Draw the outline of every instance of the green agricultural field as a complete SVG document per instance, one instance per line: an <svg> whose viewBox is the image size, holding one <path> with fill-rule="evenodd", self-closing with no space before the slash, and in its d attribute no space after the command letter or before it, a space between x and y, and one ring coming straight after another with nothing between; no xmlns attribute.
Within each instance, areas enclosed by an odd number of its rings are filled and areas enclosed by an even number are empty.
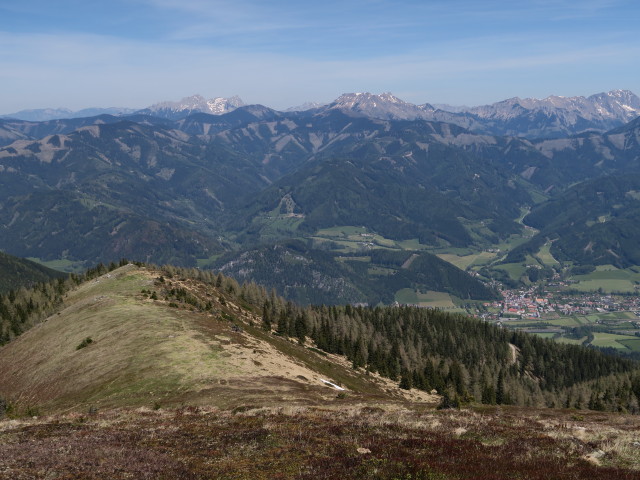
<svg viewBox="0 0 640 480"><path fill-rule="evenodd" d="M424 250L428 247L427 246L420 243L418 239L416 237L416 239L397 241L396 244L401 248L405 250L413 250L411 251L420 250Z"/></svg>
<svg viewBox="0 0 640 480"><path fill-rule="evenodd" d="M534 332L533 334L543 338L547 338L551 339L555 337L556 337L557 334L556 333L544 332Z"/></svg>
<svg viewBox="0 0 640 480"><path fill-rule="evenodd" d="M446 309L451 309L456 308L451 296L447 293L443 292L428 291L422 294L418 294L419 304L421 306Z"/></svg>
<svg viewBox="0 0 640 480"><path fill-rule="evenodd" d="M636 291L635 287L635 283L627 280L586 280L584 281L580 281L578 284L571 286L575 289L582 292L588 292L601 290L606 293L621 292L632 292Z"/></svg>
<svg viewBox="0 0 640 480"><path fill-rule="evenodd" d="M366 263L370 263L371 261L371 257L369 256L339 256L334 258L336 259L336 260L341 262L352 261L356 261Z"/></svg>
<svg viewBox="0 0 640 480"><path fill-rule="evenodd" d="M405 288L396 292L395 299L398 303L403 304L418 304L418 299L417 294L415 290L409 288Z"/></svg>
<svg viewBox="0 0 640 480"><path fill-rule="evenodd" d="M208 258L197 259L197 264L198 268L204 268L208 267L215 262L215 260L221 256L220 254L216 254L216 255L211 256Z"/></svg>
<svg viewBox="0 0 640 480"><path fill-rule="evenodd" d="M299 216L292 216L279 215L269 218L264 217L260 220L262 224L261 235L264 239L274 238L275 239L285 236L290 236L295 233L300 225L304 220L304 218Z"/></svg>
<svg viewBox="0 0 640 480"><path fill-rule="evenodd" d="M478 252L477 251L469 248L459 247L441 247L429 249L429 252L435 255L443 254L447 254L459 256L464 256L471 255Z"/></svg>
<svg viewBox="0 0 640 480"><path fill-rule="evenodd" d="M377 246L379 246L385 248L398 248L398 247L397 243L393 240L387 239L383 237L376 235L375 234L373 241L373 243Z"/></svg>
<svg viewBox="0 0 640 480"><path fill-rule="evenodd" d="M505 253L522 244L529 240L538 230L527 228L523 232L523 234L515 234L511 235L508 239L501 243L492 246L492 248L500 249L500 251Z"/></svg>
<svg viewBox="0 0 640 480"><path fill-rule="evenodd" d="M515 328L520 329L526 329L530 328L537 329L542 329L550 327L546 322L539 322L532 319L526 319L524 320L518 320L509 322L509 325Z"/></svg>
<svg viewBox="0 0 640 480"><path fill-rule="evenodd" d="M456 308L451 296L447 293L443 292L428 291L424 293L421 293L409 288L398 290L395 295L395 300L401 304L412 304L424 307L438 308L450 310Z"/></svg>
<svg viewBox="0 0 640 480"><path fill-rule="evenodd" d="M637 338L633 339L621 340L619 343L623 344L624 346L633 351L640 352L640 338Z"/></svg>
<svg viewBox="0 0 640 480"><path fill-rule="evenodd" d="M366 227L344 226L338 226L334 227L321 229L316 232L316 236L335 237L342 237L346 238L350 236L357 235L364 233L368 233Z"/></svg>
<svg viewBox="0 0 640 480"><path fill-rule="evenodd" d="M610 347L623 350L629 348L620 342L630 340L634 341L639 339L637 337L626 335L621 335L606 333L598 332L594 332L594 340L590 343L594 346L601 347Z"/></svg>
<svg viewBox="0 0 640 480"><path fill-rule="evenodd" d="M579 339L574 339L560 336L560 337L555 338L555 341L559 343L571 344L576 345L581 345L586 341L588 337L586 336L583 337Z"/></svg>
<svg viewBox="0 0 640 480"><path fill-rule="evenodd" d="M397 271L396 269L388 268L384 267L374 266L375 267L371 267L367 270L369 275L379 276L383 276L392 275L398 272Z"/></svg>
<svg viewBox="0 0 640 480"><path fill-rule="evenodd" d="M554 326L565 327L577 327L583 324L578 318L574 317L562 317L558 319L554 319L546 320L548 323Z"/></svg>
<svg viewBox="0 0 640 480"><path fill-rule="evenodd" d="M52 269L64 272L71 273L77 273L82 272L86 270L86 266L84 262L68 260L69 259L61 259L48 261L44 261L38 258L32 257L28 257L27 259L45 266Z"/></svg>
<svg viewBox="0 0 640 480"><path fill-rule="evenodd" d="M345 226L339 226L318 230L313 238L316 241L331 241L345 247L339 251L348 252L360 251L363 247L362 243L371 243L377 248L396 249L400 250L404 248L401 243L370 232L365 227Z"/></svg>
<svg viewBox="0 0 640 480"><path fill-rule="evenodd" d="M488 264L496 257L497 253L483 251L476 253L462 256L448 253L441 253L437 254L438 257L446 261L463 270L465 270L471 266L479 266Z"/></svg>
<svg viewBox="0 0 640 480"><path fill-rule="evenodd" d="M548 244L543 245L537 255L538 260L542 262L545 266L552 266L559 265L559 263L553 256L550 251L551 243L546 243Z"/></svg>
<svg viewBox="0 0 640 480"><path fill-rule="evenodd" d="M631 268L623 269L619 269L611 265L597 266L595 271L585 275L574 276L573 279L579 282L572 287L580 291L595 291L601 289L605 292L609 293L614 292L637 292L636 285L640 284L640 273L635 269Z"/></svg>
<svg viewBox="0 0 640 480"><path fill-rule="evenodd" d="M495 267L496 268L504 271L508 273L513 280L518 281L526 271L526 266L519 263L510 263L508 264L502 264Z"/></svg>

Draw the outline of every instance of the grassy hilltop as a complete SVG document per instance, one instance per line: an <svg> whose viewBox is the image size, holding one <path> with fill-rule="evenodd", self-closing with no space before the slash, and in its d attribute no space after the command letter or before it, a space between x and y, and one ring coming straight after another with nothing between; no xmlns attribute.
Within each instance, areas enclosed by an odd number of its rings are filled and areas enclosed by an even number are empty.
<svg viewBox="0 0 640 480"><path fill-rule="evenodd" d="M83 284L68 294L60 312L16 339L0 350L0 396L19 398L21 404L49 411L88 407L152 405L175 406L188 402L228 407L237 404L239 398L246 402L273 403L280 402L308 404L323 400L326 396L335 397L335 390L325 385L320 378L343 384L356 393L388 397L383 385L361 377L338 361L268 334L258 327L260 316L234 303L232 297L216 290L199 294L211 300L211 312L199 312L192 305L152 299L153 292L167 286L159 283L160 272L128 265ZM173 288L196 293L203 286L194 281L175 279L165 281Z"/></svg>

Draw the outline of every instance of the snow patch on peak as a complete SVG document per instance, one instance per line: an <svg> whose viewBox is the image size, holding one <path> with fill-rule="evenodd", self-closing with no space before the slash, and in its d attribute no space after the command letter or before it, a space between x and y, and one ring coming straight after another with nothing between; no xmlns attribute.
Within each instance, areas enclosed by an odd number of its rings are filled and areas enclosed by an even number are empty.
<svg viewBox="0 0 640 480"><path fill-rule="evenodd" d="M206 99L202 95L196 94L191 96L183 98L177 102L167 101L157 103L144 110L142 110L153 114L159 114L164 116L172 114L188 113L194 113L199 112L217 115L229 112L245 104L237 95L229 98L217 97Z"/></svg>

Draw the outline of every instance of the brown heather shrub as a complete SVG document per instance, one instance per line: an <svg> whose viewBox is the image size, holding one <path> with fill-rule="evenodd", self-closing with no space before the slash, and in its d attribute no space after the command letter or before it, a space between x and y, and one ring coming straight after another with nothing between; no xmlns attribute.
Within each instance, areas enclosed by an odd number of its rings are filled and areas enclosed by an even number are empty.
<svg viewBox="0 0 640 480"><path fill-rule="evenodd" d="M379 479L468 479L491 480L517 478L536 480L549 479L639 479L640 474L623 455L633 432L637 432L640 419L626 416L627 424L616 416L594 422L587 417L581 423L593 440L585 442L572 435L574 424L569 413L554 411L555 417L539 418L536 412L512 409L479 414L471 411L452 412L414 411L396 407L348 407L344 409L268 408L229 412L187 406L176 410L99 411L80 422L78 414L32 420L0 422L0 479L45 478L66 479L298 479L305 480L374 478ZM597 448L607 452L600 467L583 458ZM611 440L597 437L595 432L606 427ZM555 423L561 434L549 435Z"/></svg>

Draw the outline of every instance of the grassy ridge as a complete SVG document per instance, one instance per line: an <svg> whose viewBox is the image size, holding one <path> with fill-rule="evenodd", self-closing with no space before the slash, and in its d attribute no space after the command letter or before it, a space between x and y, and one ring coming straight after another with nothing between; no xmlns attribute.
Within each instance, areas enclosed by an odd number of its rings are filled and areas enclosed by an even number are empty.
<svg viewBox="0 0 640 480"><path fill-rule="evenodd" d="M348 386L353 392L385 398L390 396L372 379L363 378L330 357L324 356L253 327L260 320L250 311L251 305L238 306L236 297L219 290L185 278L175 278L160 282L161 272L129 264L86 282L68 293L58 313L18 337L0 349L0 399L8 399L27 409L36 407L44 411L58 411L65 408L108 407L147 405L177 405L186 401L227 406L235 404L240 396L246 401L267 402L315 403L332 390L319 380L325 378ZM179 300L168 291L185 292ZM196 296L208 302L206 307L194 300ZM240 324L247 330L231 328Z"/></svg>

